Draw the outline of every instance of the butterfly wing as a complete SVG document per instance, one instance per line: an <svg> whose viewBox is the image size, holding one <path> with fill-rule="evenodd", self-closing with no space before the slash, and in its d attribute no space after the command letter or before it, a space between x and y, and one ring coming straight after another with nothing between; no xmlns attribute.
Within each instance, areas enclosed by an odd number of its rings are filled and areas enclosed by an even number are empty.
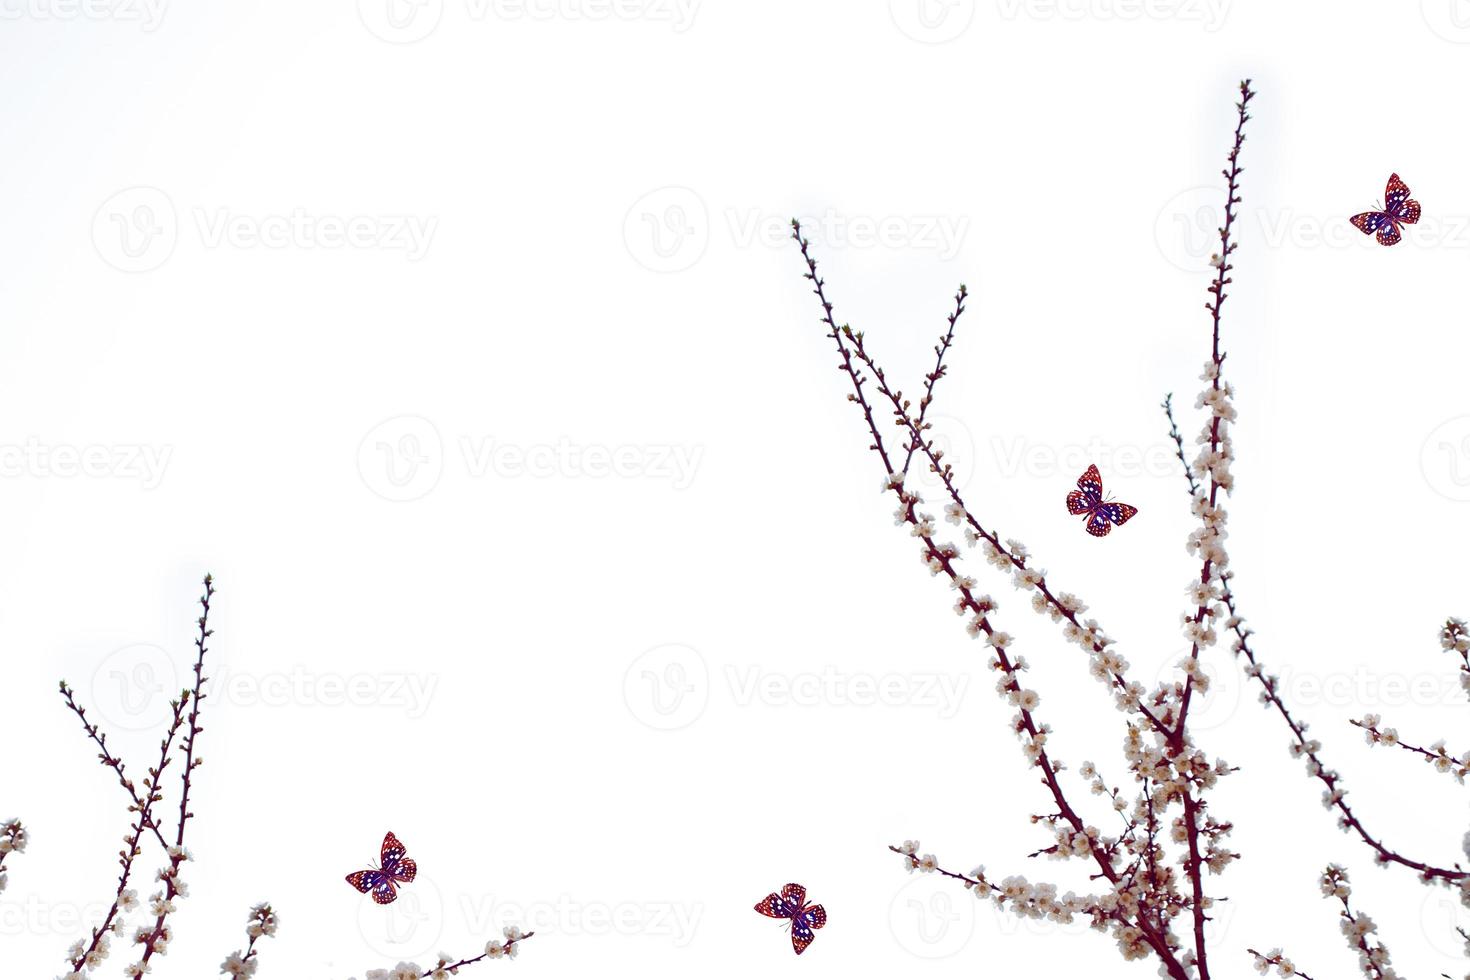
<svg viewBox="0 0 1470 980"><path fill-rule="evenodd" d="M381 850L382 873L390 879L399 882L412 882L416 876L417 871L416 862L406 857L406 846L390 831L385 836Z"/></svg>
<svg viewBox="0 0 1470 980"><path fill-rule="evenodd" d="M806 891L800 884L789 883L784 885L780 894L771 893L754 907L756 911L773 918L795 918L803 909Z"/></svg>
<svg viewBox="0 0 1470 980"><path fill-rule="evenodd" d="M1408 185L1399 179L1398 172L1388 177L1388 190L1384 191L1386 199L1383 205L1391 218L1401 225L1418 225L1420 213L1419 201L1410 201Z"/></svg>
<svg viewBox="0 0 1470 980"><path fill-rule="evenodd" d="M1371 235L1384 225L1389 224L1388 217L1384 212L1371 211L1358 214L1350 218L1350 222L1365 235Z"/></svg>
<svg viewBox="0 0 1470 980"><path fill-rule="evenodd" d="M1095 464L1091 464L1077 482L1078 489L1088 496L1100 500L1103 494L1103 484L1098 470Z"/></svg>
<svg viewBox="0 0 1470 980"><path fill-rule="evenodd" d="M382 864L386 866L391 862L396 862L404 858L406 854L406 848L390 830L385 836L382 843L380 855Z"/></svg>
<svg viewBox="0 0 1470 980"><path fill-rule="evenodd" d="M1388 219L1379 230L1376 237L1380 245L1389 246L1397 244L1402 238L1398 220Z"/></svg>
<svg viewBox="0 0 1470 980"><path fill-rule="evenodd" d="M826 924L827 918L824 908L820 905L814 905L803 908L792 920L792 937L793 947L797 955L801 954L810 944L814 938L814 930L822 928Z"/></svg>
<svg viewBox="0 0 1470 980"><path fill-rule="evenodd" d="M799 906L792 906L780 895L776 893L771 893L754 906L755 911L772 918L792 918L799 909Z"/></svg>
<svg viewBox="0 0 1470 980"><path fill-rule="evenodd" d="M1108 534L1113 524L1122 525L1138 513L1137 507L1117 502L1108 502L1099 505L1087 523L1086 528L1089 533L1097 537L1102 537Z"/></svg>
<svg viewBox="0 0 1470 980"><path fill-rule="evenodd" d="M1077 489L1067 494L1067 505L1069 513L1076 515L1094 512L1102 500L1103 488L1100 475L1095 464L1092 464L1077 481Z"/></svg>
<svg viewBox="0 0 1470 980"><path fill-rule="evenodd" d="M391 903L397 899L396 887L392 879L384 875L372 890L372 897L377 904L384 905Z"/></svg>
<svg viewBox="0 0 1470 980"><path fill-rule="evenodd" d="M1397 218L1401 217L1400 212L1410 197L1411 191L1398 175L1394 173L1390 177L1387 183L1385 193L1385 212L1391 217Z"/></svg>
<svg viewBox="0 0 1470 980"><path fill-rule="evenodd" d="M381 877L381 872L374 870L365 870L352 873L346 876L346 881L361 893L367 893L375 887Z"/></svg>
<svg viewBox="0 0 1470 980"><path fill-rule="evenodd" d="M389 904L397 898L396 889L390 877L382 871L374 869L355 872L346 876L346 881L363 894L371 892L375 903L382 905Z"/></svg>
<svg viewBox="0 0 1470 980"><path fill-rule="evenodd" d="M810 945L814 938L812 927L806 920L806 916L802 914L792 919L791 936L793 948L798 956Z"/></svg>

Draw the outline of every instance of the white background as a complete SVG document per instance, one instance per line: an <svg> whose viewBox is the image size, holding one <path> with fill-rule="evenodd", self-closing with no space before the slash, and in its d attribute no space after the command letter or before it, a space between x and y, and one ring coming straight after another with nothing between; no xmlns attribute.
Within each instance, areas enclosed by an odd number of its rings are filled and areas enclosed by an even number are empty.
<svg viewBox="0 0 1470 980"><path fill-rule="evenodd" d="M1026 859L1047 841L1025 819L1051 805L1023 763L981 656L898 528L783 223L804 215L837 308L913 390L959 282L974 292L935 412L980 519L1029 545L1057 587L1079 593L1149 684L1179 658L1191 519L1157 404L1174 390L1187 435L1208 341L1204 288L1238 78L1255 78L1236 276L1224 328L1240 415L1231 544L1243 613L1370 824L1393 845L1443 865L1460 857L1463 792L1406 755L1370 750L1346 719L1376 710L1422 743L1464 731L1452 665L1434 639L1445 615L1470 614L1463 560L1470 506L1470 406L1463 290L1470 251L1469 139L1461 104L1470 76L1470 6L1463 2L1012 0L814 2L630 0L616 7L433 0L391 11L380 1L64 5L64 0L0 0L2 357L0 371L3 794L34 835L0 904L5 975L47 977L111 891L124 799L54 692L65 676L140 774L154 755L164 694L184 682L199 578L213 570L219 589L187 898L159 976L207 977L240 941L248 905L269 898L284 925L262 948L262 977L344 978L409 957L472 953L511 920L538 930L517 963L475 966L475 975L612 976L1152 976L1088 931L1014 924L934 878L909 878L884 845L917 836L949 865L1088 887L1082 867ZM1314 881L1326 861L1345 862L1404 974L1463 973L1453 906L1342 835L1221 647L1200 744L1243 768L1212 800L1245 858L1210 888L1223 897L1215 975L1252 976L1244 946L1283 946L1316 976L1350 976L1354 962ZM1120 776L1121 719L1072 647L1006 583L971 561L1032 665L1058 757ZM392 828L422 871L387 919L343 884ZM1105 541L1089 538L1061 500L1089 458L1141 516ZM1371 205L1394 169L1410 183L1427 219L1392 251L1361 238L1344 217ZM801 959L751 904L787 880L804 882L831 922ZM862 704L824 678L895 685L897 704ZM90 474L67 465L92 446Z"/></svg>

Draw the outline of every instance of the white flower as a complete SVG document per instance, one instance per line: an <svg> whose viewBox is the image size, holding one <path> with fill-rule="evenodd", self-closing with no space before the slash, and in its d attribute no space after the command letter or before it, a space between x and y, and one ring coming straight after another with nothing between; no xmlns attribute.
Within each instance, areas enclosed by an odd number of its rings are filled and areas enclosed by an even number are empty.
<svg viewBox="0 0 1470 980"><path fill-rule="evenodd" d="M253 959L248 961L244 960L240 952L236 951L230 954L221 966L220 972L239 978L248 978L254 975L257 961Z"/></svg>
<svg viewBox="0 0 1470 980"><path fill-rule="evenodd" d="M1046 574L1043 570L1032 568L1027 568L1017 572L1015 576L1015 584L1018 588L1029 589L1041 584L1044 580Z"/></svg>

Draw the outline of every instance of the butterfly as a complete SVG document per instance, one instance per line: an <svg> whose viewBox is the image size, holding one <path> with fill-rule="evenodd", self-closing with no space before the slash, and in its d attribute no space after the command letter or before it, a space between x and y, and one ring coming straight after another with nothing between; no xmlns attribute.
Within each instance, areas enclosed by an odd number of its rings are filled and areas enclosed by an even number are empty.
<svg viewBox="0 0 1470 980"><path fill-rule="evenodd" d="M418 870L414 861L405 857L406 848L390 830L384 838L381 849L381 867L355 872L346 876L346 881L363 894L371 891L374 901L380 905L393 902L397 897L395 882L404 883L413 881Z"/></svg>
<svg viewBox="0 0 1470 980"><path fill-rule="evenodd" d="M1137 508L1126 504L1104 500L1102 480L1095 464L1090 466L1077 481L1078 489L1068 493L1066 502L1069 513L1074 515L1087 514L1086 530L1094 536L1103 537L1109 533L1113 524L1122 525L1138 513Z"/></svg>
<svg viewBox="0 0 1470 980"><path fill-rule="evenodd" d="M1395 172L1389 178L1385 193L1385 205L1383 210L1360 213L1350 219L1351 223L1366 235L1377 232L1377 240L1381 245L1392 246L1401 240L1400 224L1416 224L1422 215L1419 202L1409 199L1411 191Z"/></svg>
<svg viewBox="0 0 1470 980"><path fill-rule="evenodd" d="M768 917L789 919L793 946L796 954L800 954L813 942L814 930L823 928L827 920L824 908L820 905L805 904L806 890L802 885L789 883L783 886L780 894L772 893L754 906L756 911Z"/></svg>

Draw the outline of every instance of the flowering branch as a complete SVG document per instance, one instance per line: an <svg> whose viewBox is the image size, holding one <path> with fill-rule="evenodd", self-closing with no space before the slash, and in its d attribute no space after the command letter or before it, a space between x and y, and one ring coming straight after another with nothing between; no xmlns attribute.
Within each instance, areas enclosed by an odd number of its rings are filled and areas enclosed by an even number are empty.
<svg viewBox="0 0 1470 980"><path fill-rule="evenodd" d="M1317 738L1307 738L1308 724L1297 720L1281 697L1279 676L1268 674L1251 647L1250 638L1253 634L1237 611L1231 583L1233 576L1227 572L1224 577L1226 590L1222 598L1229 613L1226 623L1235 636L1233 652L1246 661L1245 673L1259 683L1262 689L1259 700L1273 709L1285 723L1293 738L1289 748L1294 757L1305 758L1308 775L1321 781L1326 788L1321 799L1325 808L1338 811L1338 828L1353 833L1374 852L1379 863L1400 865L1418 872L1424 879L1449 884L1470 882L1470 875L1457 868L1439 867L1395 851L1369 832L1347 800L1341 774L1325 766L1320 755L1322 744Z"/></svg>
<svg viewBox="0 0 1470 980"><path fill-rule="evenodd" d="M483 953L475 957L456 961L448 954L441 953L437 965L425 971L417 963L401 962L391 970L375 969L367 971L365 980L447 980L462 967L489 959L514 958L517 954L519 944L532 937L534 932L522 933L518 927L508 926L503 929L503 941L492 940L486 943Z"/></svg>
<svg viewBox="0 0 1470 980"><path fill-rule="evenodd" d="M1350 724L1365 731L1368 744L1396 747L1422 757L1439 772L1453 774L1456 780L1463 784L1470 769L1470 753L1464 753L1458 758L1449 755L1444 740L1437 741L1429 749L1401 741L1395 728L1380 728L1381 718L1378 714L1367 714L1360 720L1350 720Z"/></svg>
<svg viewBox="0 0 1470 980"><path fill-rule="evenodd" d="M1326 897L1338 899L1341 905L1340 925L1349 946L1359 952L1359 968L1368 980L1397 980L1398 976L1391 967L1388 948L1372 938L1377 926L1366 914L1353 912L1350 902L1351 891L1347 871L1338 865L1329 865L1320 880L1322 892Z"/></svg>
<svg viewBox="0 0 1470 980"><path fill-rule="evenodd" d="M1221 318L1231 266L1230 256L1238 246L1231 238L1239 196L1240 159L1249 104L1254 95L1248 79L1241 83L1235 133L1226 171L1227 191L1223 223L1219 231L1221 246L1214 279L1209 288L1212 299L1205 305L1212 318L1211 358L1201 379L1210 381L1212 386L1198 397L1196 408L1209 407L1212 417L1199 441L1206 445L1193 464L1194 473L1209 477L1208 496L1197 491L1193 507L1203 526L1190 537L1190 548L1203 560L1199 578L1188 587L1195 606L1193 617L1184 617L1185 633L1192 644L1183 666L1187 675L1179 701L1178 721L1170 740L1174 752L1184 752L1186 723L1193 692L1209 683L1198 662L1201 650L1214 644L1217 637L1212 625L1221 610L1216 601L1221 592L1214 582L1229 560L1222 543L1225 537L1225 513L1218 505L1218 493L1223 489L1228 493L1234 483L1229 467L1234 455L1227 426L1237 416L1230 400L1232 388L1220 380L1224 356L1220 341ZM1200 839L1203 804L1186 794L1183 800L1185 834L1190 856L1186 864L1193 892L1193 922L1196 946L1201 952L1200 971L1202 980L1209 980L1208 968L1204 961L1206 902L1203 890L1202 857Z"/></svg>
<svg viewBox="0 0 1470 980"><path fill-rule="evenodd" d="M1225 516L1218 495L1231 489L1231 388L1221 380L1221 322L1230 276L1239 193L1240 155L1253 92L1248 81L1241 84L1234 137L1227 163L1225 220L1210 293L1211 353L1204 377L1209 384L1196 406L1210 410L1198 460L1186 468L1195 513L1203 525L1190 536L1189 549L1200 558L1200 570L1187 591L1194 611L1182 617L1192 646L1179 682L1159 684L1152 692L1127 678L1128 665L1095 620L1081 618L1087 606L1074 595L1054 589L1023 545L988 528L965 504L943 452L930 437L927 415L968 294L962 285L916 407L891 383L869 350L864 333L838 323L799 222L791 223L829 334L851 387L846 397L861 410L873 450L885 468L882 489L896 496L895 522L921 541L920 558L933 576L943 575L958 596L953 609L968 620L968 631L992 647L991 668L1001 674L996 689L1017 710L1010 724L1056 805L1054 812L1031 817L1051 830L1055 841L1031 856L1089 859L1112 888L1099 902L1106 913L1094 925L1111 930L1127 959L1155 955L1165 976L1209 980L1205 931L1213 901L1204 893L1203 876L1221 871L1238 856L1223 843L1233 827L1209 814L1204 794L1234 769L1221 760L1210 762L1189 737L1188 711L1194 691L1209 684L1199 662L1200 652L1216 642L1215 621L1224 618ZM936 541L934 517L921 511L922 498L904 485L913 460L921 454L947 494L946 519L965 528L968 545L981 546L987 562L1009 577L1016 588L1032 592L1031 607L1061 626L1064 637L1087 650L1092 674L1110 689L1116 707L1127 715L1124 751L1139 794L1132 801L1104 781L1090 762L1081 771L1093 794L1107 798L1124 823L1120 836L1108 838L1085 822L1057 779L1064 767L1046 749L1051 727L1036 720L1040 696L1020 683L1027 661L1011 652L1012 638L993 626L994 599L979 594L975 579L956 570L960 548ZM993 899L999 889L978 873L968 876L942 871L931 855L918 856L912 841L897 850L912 870L938 871ZM898 468L879 430L868 388L872 387L902 433ZM1171 923L1187 911L1192 935L1188 950L1171 929ZM1167 866L1166 842L1183 849L1181 876ZM1172 398L1164 399L1178 456L1184 461L1183 440L1172 420ZM1073 896L1073 913L1088 903Z"/></svg>
<svg viewBox="0 0 1470 980"><path fill-rule="evenodd" d="M1341 774L1325 765L1320 756L1322 742L1306 736L1309 725L1295 719L1281 696L1279 677L1268 673L1252 648L1250 639L1253 634L1237 610L1233 587L1233 572L1226 570L1219 575L1223 590L1221 597L1228 613L1224 626L1234 634L1233 653L1246 661L1245 673L1261 685L1261 704L1275 709L1293 736L1289 748L1293 757L1306 758L1308 775L1318 779L1326 786L1322 799L1324 807L1338 811L1340 829L1353 832L1374 851L1379 863L1401 865L1416 871L1426 879L1452 883L1467 881L1467 873L1458 869L1438 867L1396 852L1369 832L1347 801ZM1446 649L1457 651L1462 661L1461 684L1470 692L1470 634L1462 621L1451 619L1441 633L1441 643ZM1163 407L1170 424L1170 435L1178 447L1179 458L1184 461L1182 441L1174 421L1170 397L1166 397ZM1193 498L1199 498L1194 472L1186 465L1184 472ZM1381 741L1397 738L1389 729ZM1439 766L1437 753L1429 760Z"/></svg>
<svg viewBox="0 0 1470 980"><path fill-rule="evenodd" d="M136 891L128 886L147 836L154 838L167 856L156 877L164 884L148 901L152 921L133 931L133 942L143 948L138 960L124 967L124 974L135 979L153 971L152 958L164 956L173 937L169 917L176 911L177 901L190 893L180 874L183 863L192 858L185 844L187 830L195 814L190 810L195 770L204 762L196 749L199 735L204 731L200 710L208 678L204 672L212 631L208 625L215 591L212 576L205 576L195 646L192 684L169 704L173 713L159 746L159 761L148 770L140 788L128 777L126 764L107 747L107 736L89 718L64 680L59 687L67 707L79 720L88 738L97 746L101 763L112 770L129 798L129 812L136 815L119 855L120 872L113 902L100 926L92 930L90 942L76 941L66 955L71 970L60 980L85 980L108 955L111 939L125 931L121 915L139 906ZM247 980L256 974L259 964L258 940L277 934L277 917L271 905L263 903L252 907L247 922L247 945L228 954L219 971L238 980ZM481 955L456 961L444 954L437 965L426 972L411 964L401 964L392 974L393 980L445 980L461 968L484 960L515 956L520 942L533 935L508 926L502 940L488 942ZM183 754L177 825L170 838L163 835L156 812L163 797L160 787L163 774L172 763L176 745ZM5 862L10 853L24 850L28 838L19 820L0 824L0 891L6 884ZM374 970L367 975L375 980L389 976L389 971Z"/></svg>
<svg viewBox="0 0 1470 980"><path fill-rule="evenodd" d="M274 936L277 930L277 919L271 907L267 902L253 907L247 921L247 945L243 951L237 950L231 953L222 964L220 972L238 978L248 978L253 976L258 968L258 954L254 948L261 937Z"/></svg>
<svg viewBox="0 0 1470 980"><path fill-rule="evenodd" d="M1253 948L1248 948L1246 952L1255 957L1254 967L1261 974L1266 974L1270 969L1274 968L1279 976L1284 978L1297 977L1303 980L1314 980L1311 976L1297 969L1291 960L1283 956L1283 952L1279 947L1264 955Z"/></svg>
<svg viewBox="0 0 1470 980"><path fill-rule="evenodd" d="M887 475L881 489L894 493L899 503L894 519L922 542L921 557L933 576L943 573L960 596L955 611L972 616L968 627L972 636L984 635L995 653L990 666L1003 674L997 688L1018 711L1012 723L1030 763L1037 767L1059 811L1048 819L1057 834L1057 844L1046 851L1058 857L1092 857L1103 876L1117 888L1125 879L1113 860L1121 842L1102 837L1097 829L1087 825L1069 802L1057 778L1062 764L1053 762L1044 747L1050 727L1036 723L1033 713L1040 696L1021 686L1018 674L1027 668L1024 659L1009 657L1010 635L994 629L988 618L996 606L989 596L977 596L975 579L959 574L955 567L960 551L955 545L935 542L933 516L918 513L919 495L906 490L877 426L865 389L871 375L883 395L896 403L898 396L889 388L883 374L864 350L862 334L837 324L807 240L801 236L799 223L793 220L793 237L800 247L810 281L823 310L823 321L839 355L839 367L848 377L852 389L847 398L861 410L871 439L870 449L878 453ZM1126 958L1138 958L1152 951L1175 980L1188 980L1187 963L1197 960L1197 953L1180 960L1179 945L1167 927L1167 910L1180 904L1170 894L1150 894L1134 880L1123 889L1114 934ZM935 450L918 435L917 423L908 422L912 439L941 473ZM1107 643L1090 623L1087 636L1101 649ZM904 406L896 408L907 418Z"/></svg>
<svg viewBox="0 0 1470 980"><path fill-rule="evenodd" d="M94 970L108 955L111 936L120 934L123 926L119 913L137 907L136 891L127 887L131 876L134 862L141 853L141 843L145 829L150 828L157 834L158 830L152 815L153 805L163 798L158 788L162 774L171 762L173 742L182 723L184 708L190 697L186 691L177 700L171 701L172 719L161 744L159 762L145 776L143 798L139 800L131 781L123 777L123 763L114 757L110 757L105 747L105 735L99 735L96 728L85 720L85 710L78 706L68 685L62 680L61 691L71 709L76 713L91 736L103 748L104 764L112 765L135 802L129 806L129 811L138 813L136 822L130 825L130 833L124 839L125 846L119 853L120 872L113 900L100 926L92 930L90 942L84 945L79 939L66 954L75 977L85 967Z"/></svg>
<svg viewBox="0 0 1470 980"><path fill-rule="evenodd" d="M945 509L948 522L967 525L967 542L972 545L984 540L987 561L1003 572L1014 570L1013 585L1020 590L1036 590L1031 603L1035 612L1048 614L1054 622L1065 622L1064 635L1093 654L1092 675L1114 687L1116 705L1122 710L1140 713L1158 733L1171 733L1167 722L1152 711L1162 702L1145 703L1143 687L1126 679L1127 661L1109 647L1113 644L1095 620L1078 621L1088 606L1069 592L1052 593L1044 571L1028 564L1031 555L1022 543L1010 538L1002 545L997 533L986 529L967 507L954 481L953 468L941 461L945 453L922 435L923 428L909 413L910 403L897 391L887 385L883 369L876 364L866 348L864 334L843 327L843 335L863 365L878 382L878 390L891 404L896 425L906 429L910 449L922 451L952 501Z"/></svg>
<svg viewBox="0 0 1470 980"><path fill-rule="evenodd" d="M998 886L988 878L983 867L978 867L967 875L944 869L932 854L918 856L918 841L906 841L900 846L889 845L889 850L902 856L908 870L937 874L958 881L978 899L989 899L1000 909L1023 918L1053 921L1062 924L1071 924L1079 914L1088 916L1095 927L1101 928L1110 923L1120 924L1123 932L1132 935L1139 931L1129 926L1119 906L1094 895L1082 896L1069 892L1059 898L1055 884L1045 883L1033 884L1021 876L1006 877Z"/></svg>
<svg viewBox="0 0 1470 980"><path fill-rule="evenodd" d="M478 956L450 963L447 957L441 956L439 964L433 969L419 975L418 980L446 980L461 967L469 965L488 959L514 958L517 954L519 944L534 935L534 931L524 933L516 926L508 926L503 929L504 940L497 942L493 940L487 942L483 953ZM375 980L370 971L368 980Z"/></svg>

